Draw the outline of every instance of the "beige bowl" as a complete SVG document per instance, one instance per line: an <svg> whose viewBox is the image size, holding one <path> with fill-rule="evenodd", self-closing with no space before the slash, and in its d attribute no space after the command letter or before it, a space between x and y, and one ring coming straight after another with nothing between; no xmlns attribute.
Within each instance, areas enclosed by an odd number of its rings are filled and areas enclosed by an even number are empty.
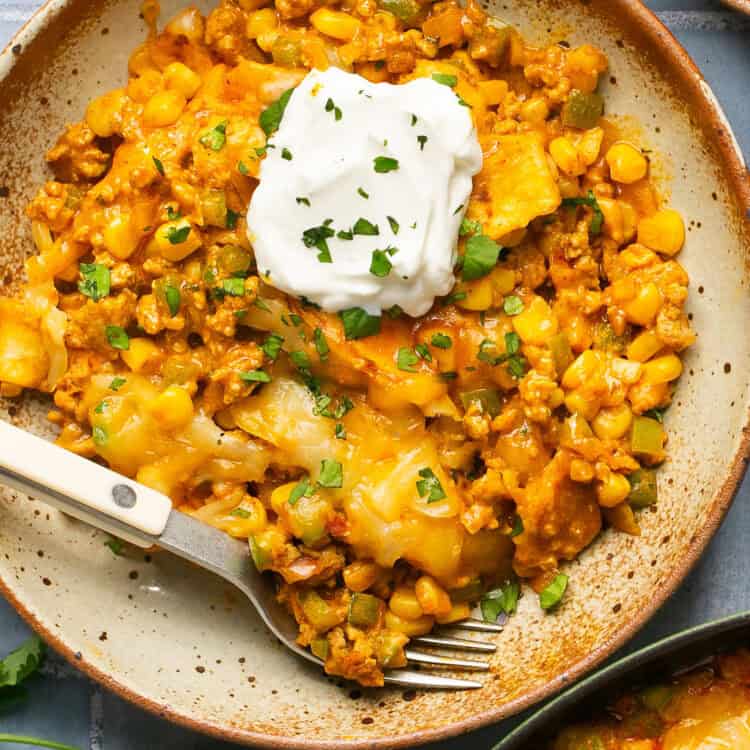
<svg viewBox="0 0 750 750"><path fill-rule="evenodd" d="M338 748L392 748L451 736L498 720L536 702L593 667L630 637L672 592L701 553L729 505L747 459L750 356L750 272L748 268L750 186L737 145L711 91L675 40L637 0L595 0L580 2L502 0L499 14L533 37L595 42L611 56L611 77L607 83L608 111L636 115L643 124L643 142L665 157L654 162L674 203L690 220L689 242L681 257L692 278L690 309L699 335L668 417L671 461L661 470L661 503L645 515L640 539L607 532L570 567L570 594L558 614L545 616L529 596L498 640L499 649L484 688L476 692L419 694L388 690L368 692L357 702L348 697L352 686L341 686L283 650L268 634L244 601L219 581L163 554L114 558L100 534L12 491L0 494L0 583L3 591L38 632L79 667L126 698L182 724L232 740L275 747ZM136 0L50 0L0 57L0 276L10 288L18 278L19 262L32 245L22 209L46 176L42 155L66 123L79 118L89 97L124 81L128 53L145 34ZM41 400L3 405L14 422L40 433L49 433ZM164 0L165 15L176 10L177 0Z"/></svg>

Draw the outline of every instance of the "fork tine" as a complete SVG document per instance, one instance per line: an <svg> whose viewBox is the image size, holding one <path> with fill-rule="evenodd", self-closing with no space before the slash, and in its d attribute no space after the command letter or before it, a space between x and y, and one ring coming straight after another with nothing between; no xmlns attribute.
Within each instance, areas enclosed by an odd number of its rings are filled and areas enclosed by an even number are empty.
<svg viewBox="0 0 750 750"><path fill-rule="evenodd" d="M487 653L492 653L496 651L496 645L491 643L451 637L447 636L426 635L411 639L411 644L439 648L461 650L472 652Z"/></svg>
<svg viewBox="0 0 750 750"><path fill-rule="evenodd" d="M416 663L430 667L438 668L461 669L469 671L489 671L489 664L483 661L461 659L429 654L411 649L407 649L405 653L408 661L412 663Z"/></svg>
<svg viewBox="0 0 750 750"><path fill-rule="evenodd" d="M459 629L477 632L496 633L500 633L504 631L504 626L500 624L490 623L472 618L466 620L460 621L447 625L442 629Z"/></svg>
<svg viewBox="0 0 750 750"><path fill-rule="evenodd" d="M385 678L385 683L391 685L395 685L407 687L431 689L451 689L456 690L477 689L482 687L482 683L474 681L429 674L425 674L406 670L394 670L386 673Z"/></svg>

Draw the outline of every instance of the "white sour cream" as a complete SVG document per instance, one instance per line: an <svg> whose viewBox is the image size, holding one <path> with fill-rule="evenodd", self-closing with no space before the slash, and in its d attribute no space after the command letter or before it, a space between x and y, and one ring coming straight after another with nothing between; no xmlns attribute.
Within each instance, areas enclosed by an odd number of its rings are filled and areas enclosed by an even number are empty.
<svg viewBox="0 0 750 750"><path fill-rule="evenodd" d="M291 96L278 131L272 137L247 214L249 237L254 249L259 273L276 287L294 296L304 297L331 312L359 306L374 316L396 304L412 317L427 313L436 297L448 294L453 286L458 231L472 188L472 177L481 169L482 155L470 113L450 87L430 79L418 79L402 85L374 84L360 76L332 68L324 72L311 71ZM324 229L307 234L308 244L323 235L317 246L306 246L302 235L315 227ZM373 232L373 224L379 234L346 234L356 229Z"/></svg>

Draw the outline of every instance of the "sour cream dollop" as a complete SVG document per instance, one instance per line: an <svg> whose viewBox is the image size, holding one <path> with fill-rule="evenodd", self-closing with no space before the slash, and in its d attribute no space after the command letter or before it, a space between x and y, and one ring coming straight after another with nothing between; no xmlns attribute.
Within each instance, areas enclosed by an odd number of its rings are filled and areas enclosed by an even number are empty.
<svg viewBox="0 0 750 750"><path fill-rule="evenodd" d="M398 304L410 316L426 314L437 296L447 295L453 287L458 232L472 188L472 178L481 168L482 154L470 113L450 87L430 79L418 79L402 85L369 82L361 76L334 69L310 72L291 95L278 131L272 137L247 214L249 237L254 249L259 273L272 285L294 296L304 297L331 312L360 306L373 316Z"/></svg>

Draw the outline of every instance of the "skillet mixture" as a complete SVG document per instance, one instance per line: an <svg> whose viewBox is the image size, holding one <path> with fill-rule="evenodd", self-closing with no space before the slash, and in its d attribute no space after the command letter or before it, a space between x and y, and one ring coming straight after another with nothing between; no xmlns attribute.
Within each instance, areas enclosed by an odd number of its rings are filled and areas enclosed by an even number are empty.
<svg viewBox="0 0 750 750"><path fill-rule="evenodd" d="M380 686L384 669L402 666L408 639L467 617L477 600L488 621L515 611L522 578L529 581L545 611L558 607L569 581L558 566L584 549L605 525L638 536L637 510L657 502L655 466L666 458L662 416L683 366L678 354L695 341L684 311L689 276L674 257L684 245L685 229L680 214L661 205L649 180L648 155L621 138L596 90L608 60L593 46L530 47L514 29L487 17L476 3L364 0L325 7L312 0L225 0L205 18L188 7L156 34L157 3L143 5L152 33L130 58L128 83L90 102L83 120L69 127L46 156L54 175L27 208L38 253L26 262L27 282L15 298L0 298L0 394L13 398L28 388L53 394L59 444L169 495L178 508L245 540L259 570L277 573L280 596L299 623L299 640L323 660L329 673ZM283 114L283 96L312 69L331 65L394 84L426 76L452 87L471 113L484 156L458 240L455 289L418 319L392 307L379 318L350 311L334 315L276 290L257 272L244 218L269 139Z"/></svg>
<svg viewBox="0 0 750 750"><path fill-rule="evenodd" d="M690 672L621 696L608 707L606 717L564 729L550 746L550 750L748 750L750 746L750 650L742 649L715 657L710 663Z"/></svg>

